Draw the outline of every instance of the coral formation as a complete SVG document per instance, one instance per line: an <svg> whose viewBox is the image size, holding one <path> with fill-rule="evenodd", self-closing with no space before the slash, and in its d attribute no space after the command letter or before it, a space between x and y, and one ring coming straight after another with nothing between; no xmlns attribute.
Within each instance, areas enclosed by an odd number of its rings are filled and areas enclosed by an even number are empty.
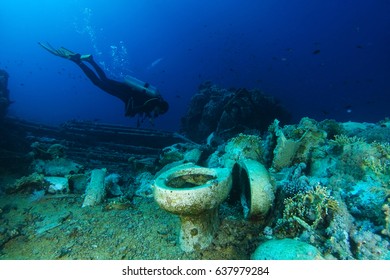
<svg viewBox="0 0 390 280"><path fill-rule="evenodd" d="M235 162L241 159L251 159L262 162L263 160L263 150L261 137L256 135L252 135L244 134L240 133L239 135L230 139L225 146L225 164L229 164L226 161L231 160Z"/></svg>
<svg viewBox="0 0 390 280"><path fill-rule="evenodd" d="M8 186L6 190L8 194L9 193L30 193L35 190L41 190L45 188L49 183L45 180L45 176L43 174L33 173L27 176L24 176L16 180L13 184Z"/></svg>
<svg viewBox="0 0 390 280"><path fill-rule="evenodd" d="M324 142L327 136L326 132L320 129L316 121L308 118L303 118L298 125L286 125L283 129L279 127L279 121L277 120L270 126L269 130L274 136L276 142L273 154L272 169L273 167L277 172L286 167L290 167L292 164L301 162L310 163L311 157L314 149Z"/></svg>
<svg viewBox="0 0 390 280"><path fill-rule="evenodd" d="M298 193L292 197L286 198L284 201L284 206L283 217L277 221L276 231L281 233L283 236L296 237L305 230L311 232L321 228L326 228L329 224L333 217L334 213L338 211L338 202L331 196L326 188L320 185L319 185L314 188L304 193Z"/></svg>
<svg viewBox="0 0 390 280"><path fill-rule="evenodd" d="M389 253L390 242L383 238L379 235L375 233L369 227L368 229L361 227L362 228L357 228L351 231L351 239L355 246L354 250L354 254L356 259L372 260L379 260L381 259L390 260L390 251Z"/></svg>
<svg viewBox="0 0 390 280"><path fill-rule="evenodd" d="M206 82L199 87L199 91L193 96L187 113L182 119L182 124L181 129L189 138L195 141L204 141L213 131L220 137L224 139L228 139L242 132L246 132L254 129L262 131L266 131L269 124L276 118L283 122L288 122L290 119L290 114L273 98L256 89L251 90L243 89L234 90L234 89L229 90L220 88L210 82Z"/></svg>
<svg viewBox="0 0 390 280"><path fill-rule="evenodd" d="M357 217L371 220L375 225L381 222L382 211L382 207L385 202L387 197L390 195L390 190L384 187L376 181L370 180L368 181L358 181L357 183L345 188L347 192L343 197L348 206L348 208L351 214Z"/></svg>
<svg viewBox="0 0 390 280"><path fill-rule="evenodd" d="M300 193L304 193L312 189L314 187L310 185L310 183L308 178L304 173L304 171L307 167L305 163L300 163L291 167L285 179L279 181L280 186L283 193L286 197L290 197L295 195L296 194Z"/></svg>
<svg viewBox="0 0 390 280"><path fill-rule="evenodd" d="M319 141L316 146L312 146L307 157L301 157L300 163L293 165L298 159L298 150L292 158L285 161L283 168L275 168L272 174L277 180L278 193L277 204L283 209L283 213L275 213L275 220L271 228L278 237L294 237L314 245L321 250L326 258L351 259L388 259L389 245L386 235L388 226L387 209L386 202L390 194L389 188L388 159L388 142L377 142L374 136L366 132L365 137L361 136L364 129L369 127L372 132L377 133L376 124L364 125L355 124L336 125L332 122L317 123L319 130L323 129L326 133L319 133ZM302 135L297 125L281 128L287 139L291 139L298 143L301 138L295 140L294 135ZM366 137L370 138L372 142L367 142ZM275 167L275 158L273 158L273 167ZM271 131L279 130L271 127ZM275 151L279 148L276 144Z"/></svg>

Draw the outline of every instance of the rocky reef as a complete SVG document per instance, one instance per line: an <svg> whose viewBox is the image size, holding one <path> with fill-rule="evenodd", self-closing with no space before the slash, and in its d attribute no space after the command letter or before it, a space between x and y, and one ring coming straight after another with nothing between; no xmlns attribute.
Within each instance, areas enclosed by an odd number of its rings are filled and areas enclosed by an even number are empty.
<svg viewBox="0 0 390 280"><path fill-rule="evenodd" d="M259 245L268 240L279 240L282 242L268 243L275 247L288 242L292 246L297 246L297 250L304 244L316 251L312 258L320 259L390 259L389 219L390 191L390 145L387 136L390 130L389 121L385 120L376 124L360 123L338 123L332 120L326 120L319 122L309 118L304 118L297 124L280 126L277 119L270 125L267 132L261 135L239 134L218 146L212 153L205 157L207 150L203 151L198 164L210 167L222 167L231 166L245 158L257 161L266 167L276 188L275 200L268 215L257 220ZM233 186L228 204L238 206L245 214L245 205L240 200L236 189L243 186ZM273 259L288 258L288 253L275 248ZM257 250L252 257L258 259L269 258L271 249L267 247L267 256L261 256L262 249ZM289 242L293 240L300 242Z"/></svg>
<svg viewBox="0 0 390 280"><path fill-rule="evenodd" d="M4 116L6 115L8 107L11 102L10 102L8 86L8 77L9 77L8 73L4 70L0 69L0 119L5 117Z"/></svg>
<svg viewBox="0 0 390 280"><path fill-rule="evenodd" d="M223 89L209 82L204 82L199 88L198 92L192 97L187 114L182 119L181 131L194 141L204 141L210 134L214 132L216 136L226 140L242 132L247 132L253 129L261 131L266 131L269 125L277 118L283 123L287 123L291 117L289 112L274 98L265 94L257 89L248 90L244 88L238 89Z"/></svg>
<svg viewBox="0 0 390 280"><path fill-rule="evenodd" d="M386 120L377 124L339 123L329 120L318 122L304 117L298 125L288 125L280 128L276 123L270 127L270 137L265 141L273 146L273 156L270 166L271 173L277 181L278 193L276 206L271 227L275 238L294 238L317 247L325 258L350 259L390 259L388 228L388 210L390 191L390 151L388 142L383 142L383 133L377 133L378 129L387 134L389 130Z"/></svg>

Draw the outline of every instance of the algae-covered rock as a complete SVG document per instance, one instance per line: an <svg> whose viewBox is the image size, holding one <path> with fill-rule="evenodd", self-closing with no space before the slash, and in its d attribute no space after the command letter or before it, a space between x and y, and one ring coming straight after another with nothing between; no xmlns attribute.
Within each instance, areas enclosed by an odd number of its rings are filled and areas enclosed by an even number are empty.
<svg viewBox="0 0 390 280"><path fill-rule="evenodd" d="M263 160L262 159L262 142L260 137L256 135L241 134L229 140L225 147L225 151L228 157L232 159L237 160L241 158L251 159L259 161Z"/></svg>
<svg viewBox="0 0 390 280"><path fill-rule="evenodd" d="M319 250L315 247L307 243L292 239L285 238L287 239L274 240L270 240L263 243L259 245L251 257L252 260L316 260L323 259Z"/></svg>
<svg viewBox="0 0 390 280"><path fill-rule="evenodd" d="M387 141L382 143L376 142L368 143L362 138L356 136L336 135L330 143L327 155L321 159L321 163L323 163L322 169L326 168L332 174L337 174L348 175L358 180L367 180L367 178L380 182L380 184L387 185L390 179L390 145ZM311 174L318 174L319 166L319 162L313 164L313 168L316 172ZM329 162L333 162L333 164L329 164Z"/></svg>
<svg viewBox="0 0 390 280"><path fill-rule="evenodd" d="M324 130L320 129L316 121L308 118L303 118L298 125L288 125L280 129L278 120L275 120L274 124L270 126L270 131L274 136L276 140L276 145L273 152L274 156L272 162L272 166L277 172L284 168L300 162L309 163L312 158L312 154L315 149L325 141L327 134Z"/></svg>
<svg viewBox="0 0 390 280"><path fill-rule="evenodd" d="M32 173L32 174L22 177L17 180L11 185L7 187L6 192L9 193L30 193L35 190L41 190L45 189L48 185L48 183L45 179L43 174L36 173Z"/></svg>
<svg viewBox="0 0 390 280"><path fill-rule="evenodd" d="M34 161L31 166L31 169L36 172L45 174L47 176L58 176L63 177L70 174L75 174L80 173L80 172L83 168L83 166L72 161L72 160L64 158L54 158L56 159L48 160L43 160L39 159Z"/></svg>
<svg viewBox="0 0 390 280"><path fill-rule="evenodd" d="M368 182L364 181L359 181L351 187L347 188L348 192L346 192L345 198L348 208L350 212L353 216L365 219L369 219L375 223L381 223L383 218L382 217L382 207L385 202L389 194L389 190L382 186L376 181L369 180Z"/></svg>
<svg viewBox="0 0 390 280"><path fill-rule="evenodd" d="M71 174L66 176L68 179L70 191L73 193L80 194L84 193L88 182L88 176L85 174L81 173L79 174Z"/></svg>
<svg viewBox="0 0 390 280"><path fill-rule="evenodd" d="M191 162L195 164L198 162L202 155L202 151L198 145L187 143L178 143L164 148L159 156L159 160L158 161L161 166L165 166L175 162L180 163Z"/></svg>
<svg viewBox="0 0 390 280"><path fill-rule="evenodd" d="M136 189L135 191L135 195L140 197L144 197L148 198L153 197L153 192L152 185L154 181L154 179L153 175L149 172L145 172L138 174L136 177L133 185L134 185Z"/></svg>
<svg viewBox="0 0 390 280"><path fill-rule="evenodd" d="M276 147L274 151L274 158L272 163L272 167L277 170L280 170L285 167L289 167L293 162L295 156L297 152L299 146L299 142L291 139L287 139L284 134L282 130L277 130L275 134L276 134L277 139L277 143Z"/></svg>
<svg viewBox="0 0 390 280"><path fill-rule="evenodd" d="M163 149L160 155L159 162L159 164L163 166L173 162L179 161L183 160L184 157L183 152L179 145L174 144L174 145L167 147Z"/></svg>

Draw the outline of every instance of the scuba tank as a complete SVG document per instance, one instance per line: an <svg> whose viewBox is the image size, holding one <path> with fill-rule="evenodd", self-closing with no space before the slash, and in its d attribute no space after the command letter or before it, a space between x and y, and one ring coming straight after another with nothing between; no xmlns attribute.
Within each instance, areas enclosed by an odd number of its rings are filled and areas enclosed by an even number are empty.
<svg viewBox="0 0 390 280"><path fill-rule="evenodd" d="M147 95L152 97L156 97L160 96L160 95L156 87L153 86L148 83L143 82L136 78L129 75L128 75L123 79L125 79L125 83L131 87L135 90L146 93Z"/></svg>

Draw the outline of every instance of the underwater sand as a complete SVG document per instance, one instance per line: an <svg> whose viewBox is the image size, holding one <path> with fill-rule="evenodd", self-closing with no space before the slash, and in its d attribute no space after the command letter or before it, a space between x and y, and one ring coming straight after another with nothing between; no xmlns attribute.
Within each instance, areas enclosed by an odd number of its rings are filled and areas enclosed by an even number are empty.
<svg viewBox="0 0 390 280"><path fill-rule="evenodd" d="M110 260L133 259L164 259L168 260L177 259L247 259L256 246L256 239L254 235L255 228L254 224L248 226L246 221L241 219L221 210L221 227L213 243L208 249L201 252L185 253L181 250L177 242L178 227L179 219L175 216L167 213L159 208L152 198L135 198L133 207L122 210L105 210L106 203L100 206L81 208L83 197L73 195L47 196L36 202L29 202L30 196L11 195L1 197L0 202L2 206L1 223L0 227L7 227L7 235L14 235L4 245L0 252L0 259L105 259Z"/></svg>

